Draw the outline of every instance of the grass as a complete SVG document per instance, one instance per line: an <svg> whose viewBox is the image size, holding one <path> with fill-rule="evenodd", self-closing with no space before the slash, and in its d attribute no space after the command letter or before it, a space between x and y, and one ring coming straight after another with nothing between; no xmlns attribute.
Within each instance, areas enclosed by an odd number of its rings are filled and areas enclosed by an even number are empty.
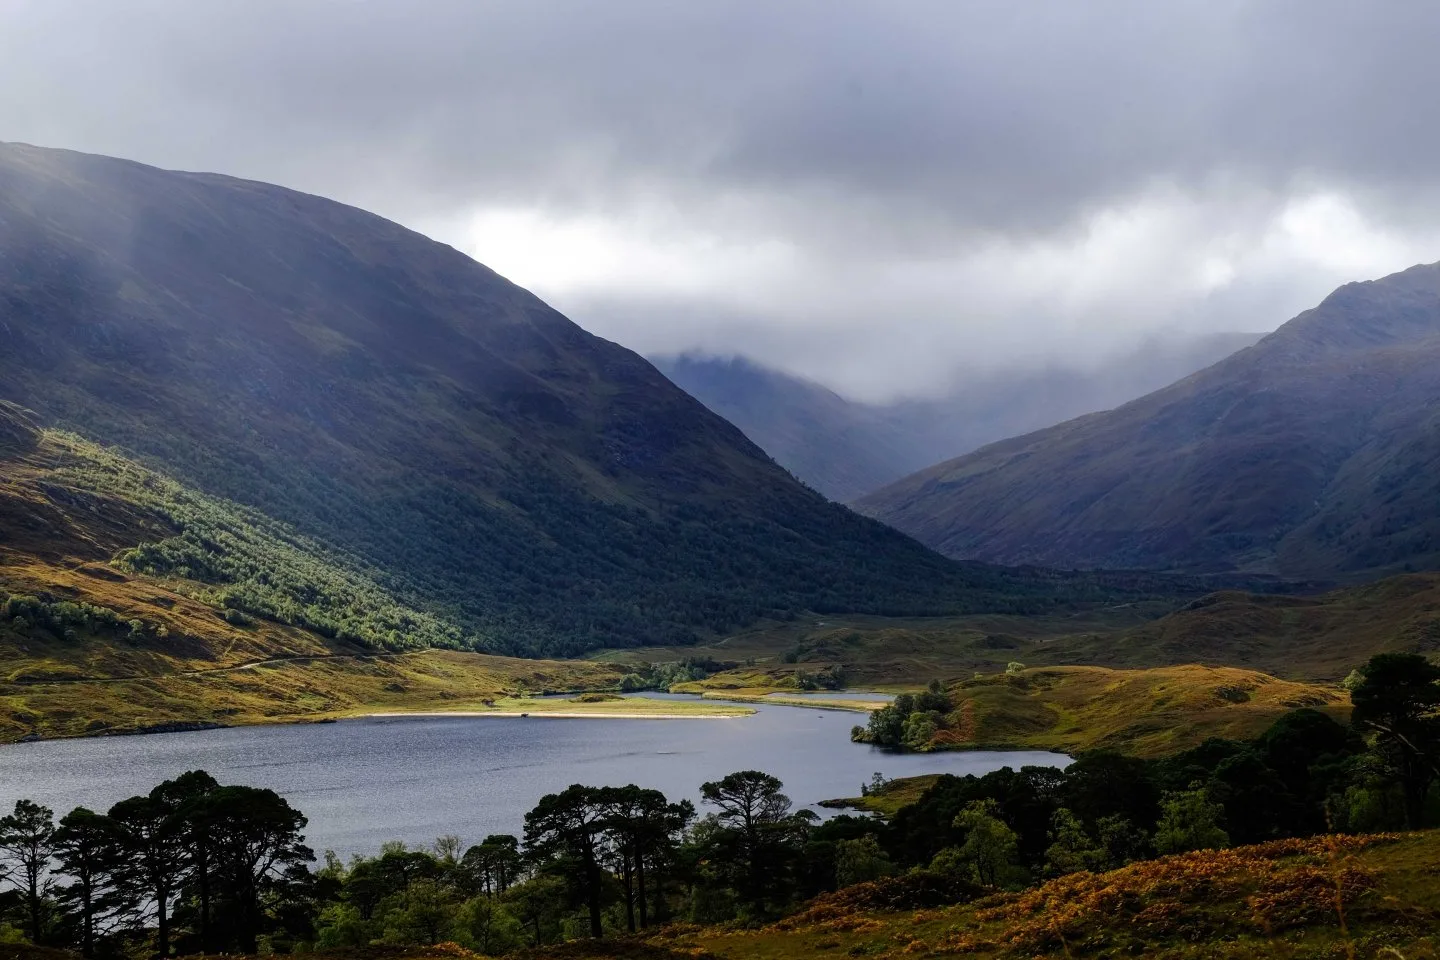
<svg viewBox="0 0 1440 960"><path fill-rule="evenodd" d="M1437 956L1436 924L1440 921L1440 834L1432 831L1402 836L1318 838L1180 855L1131 865L1105 874L1072 874L1023 890L947 907L906 908L901 880L881 880L820 897L798 914L764 929L674 928L650 940L677 950L695 949L722 957L785 960L847 956L892 957L961 955L982 958L1062 957L1263 958L1373 957L1392 949L1408 960Z"/></svg>
<svg viewBox="0 0 1440 960"><path fill-rule="evenodd" d="M704 690L700 695L707 701L726 701L740 703L755 703L868 713L885 705L881 702L859 699L821 699L808 697L791 689L778 691L765 688L753 688L731 691ZM672 687L672 692L692 692L686 689L691 684L680 684Z"/></svg>
<svg viewBox="0 0 1440 960"><path fill-rule="evenodd" d="M636 718L724 718L753 715L754 710L746 707L702 702L649 699L638 697L608 697L597 700L588 694L569 698L503 697L478 704L446 704L438 709L427 706L411 710L394 711L398 713L421 713L514 716L522 713L537 717Z"/></svg>
<svg viewBox="0 0 1440 960"><path fill-rule="evenodd" d="M944 617L888 617L841 615L765 622L743 631L708 638L694 646L662 646L605 650L589 656L604 662L672 662L694 657L736 664L734 668L682 688L689 692L717 689L794 690L796 670L814 673L837 664L845 667L848 685L857 688L899 691L922 689L930 680L1003 670L1009 661L1033 659L1034 651L1062 639L1110 635L1148 624L1174 609L1180 601L1137 601L1077 611L1034 615L984 614Z"/></svg>
<svg viewBox="0 0 1440 960"><path fill-rule="evenodd" d="M949 691L954 707L946 728L936 735L936 748L1021 748L1065 751L1110 747L1144 757L1157 757L1187 749L1210 737L1249 738L1259 734L1284 713L1300 707L1315 707L1345 720L1349 701L1339 688L1281 680L1248 670L1190 665L1139 670L1119 670L1097 667L1030 668L1014 674L984 675L952 685Z"/></svg>
<svg viewBox="0 0 1440 960"><path fill-rule="evenodd" d="M13 741L27 736L60 737L137 731L165 724L211 724L236 725L322 721L382 712L502 711L501 702L529 703L515 698L534 691L613 688L621 675L613 668L581 662L519 659L453 651L424 651L389 655L339 655L235 667L194 674L168 674L149 677L0 686L0 741ZM611 704L569 704L579 712L615 712Z"/></svg>
<svg viewBox="0 0 1440 960"><path fill-rule="evenodd" d="M1433 653L1440 649L1440 573L1402 575L1315 596L1265 596L1229 590L1201 598L1160 619L1116 631L1079 634L1040 647L1018 659L1039 663L1082 663L1112 666L1154 666L1197 662L1245 667L1296 679L1337 680L1376 653L1394 651Z"/></svg>
<svg viewBox="0 0 1440 960"><path fill-rule="evenodd" d="M898 778L887 781L878 790L872 789L865 796L822 801L821 806L839 809L852 809L870 813L886 818L892 817L902 809L918 801L940 778L940 774L928 774L911 777Z"/></svg>

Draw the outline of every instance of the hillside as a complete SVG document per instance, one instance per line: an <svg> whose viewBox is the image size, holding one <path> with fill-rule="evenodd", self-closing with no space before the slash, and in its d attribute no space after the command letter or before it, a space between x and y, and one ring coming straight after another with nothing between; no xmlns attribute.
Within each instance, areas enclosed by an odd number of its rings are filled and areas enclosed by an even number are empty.
<svg viewBox="0 0 1440 960"><path fill-rule="evenodd" d="M820 385L741 358L713 358L683 355L652 358L658 369L681 388L737 427L791 473L832 500L846 502L937 460L916 452L918 440L905 424L888 419L885 410L849 400Z"/></svg>
<svg viewBox="0 0 1440 960"><path fill-rule="evenodd" d="M139 511L146 519L97 543L138 575L205 582L236 615L277 618L372 646L432 644L527 654L568 654L593 647L686 642L703 633L801 610L891 613L1041 608L1094 591L1029 574L956 564L803 488L727 422L673 386L643 358L584 331L525 291L459 253L371 214L285 189L213 175L167 172L129 162L12 144L0 146L0 395L56 442L88 443L92 462L111 457L157 473L141 483L129 466L90 470L81 485L123 514ZM291 589L317 560L327 587ZM148 514L209 519L181 530ZM0 438L10 452L31 443L23 433Z"/></svg>
<svg viewBox="0 0 1440 960"><path fill-rule="evenodd" d="M1433 510L1440 486L1440 265L1429 264L1374 281L1346 285L1257 344L1201 372L1123 406L990 446L909 477L860 500L858 507L954 557L1061 567L1140 568L1201 572L1238 570L1294 578L1356 578L1440 564L1440 516Z"/></svg>
<svg viewBox="0 0 1440 960"><path fill-rule="evenodd" d="M1088 365L985 371L970 375L941 397L872 404L846 399L819 384L772 369L741 357L722 358L687 355L652 358L659 369L678 385L735 425L794 475L834 500L847 503L920 469L986 444L1095 411L1112 408L1207 366L1258 341L1260 334L1225 333L1154 340L1131 352Z"/></svg>
<svg viewBox="0 0 1440 960"><path fill-rule="evenodd" d="M1016 673L980 676L954 684L947 691L953 708L946 728L937 733L932 744L939 749L1012 747L1073 752L1110 747L1136 756L1161 757L1194 747L1210 737L1246 739L1259 735L1286 712L1305 707L1324 709L1342 719L1349 713L1345 696L1336 688L1281 680L1255 671L1190 665L1137 670L1114 670L1097 667L1030 668Z"/></svg>
<svg viewBox="0 0 1440 960"><path fill-rule="evenodd" d="M1140 956L1157 958L1362 957L1430 958L1437 955L1434 927L1440 916L1440 891L1432 864L1440 849L1440 834L1430 831L1408 835L1343 836L1281 841L1217 851L1204 850L1136 863L1107 873L1071 873L1019 892L1000 893L969 902L939 899L905 878L882 879L821 896L804 911L761 930L674 927L651 939L649 949L668 948L676 955L779 960L844 956L964 956L982 958L1054 958ZM568 947L536 955L559 957L663 957L636 946L633 954L610 948Z"/></svg>
<svg viewBox="0 0 1440 960"><path fill-rule="evenodd" d="M1378 652L1435 653L1440 647L1440 574L1408 574L1314 596L1273 596L1229 590L1206 596L1154 621L1106 633L1081 633L1037 645L1019 656L1030 662L1093 664L1116 667L1200 664L1242 667L1296 679L1337 681Z"/></svg>

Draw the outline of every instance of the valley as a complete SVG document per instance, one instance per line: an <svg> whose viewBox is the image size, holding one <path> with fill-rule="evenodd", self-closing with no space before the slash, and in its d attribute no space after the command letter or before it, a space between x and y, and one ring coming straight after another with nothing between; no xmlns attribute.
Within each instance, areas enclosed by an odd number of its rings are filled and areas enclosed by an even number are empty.
<svg viewBox="0 0 1440 960"><path fill-rule="evenodd" d="M137 856L136 810L157 810L204 848L211 801L268 804L287 827L292 872L271 871L243 935L211 931L191 860L171 889L188 944L275 948L407 949L442 932L482 953L757 956L1069 953L1070 938L1095 954L1136 945L1100 905L1114 888L1142 901L1148 940L1178 950L1198 916L1236 944L1261 943L1273 916L1320 952L1341 945L1320 908L1329 867L1368 891L1399 889L1430 842L1435 782L1398 758L1430 750L1440 679L1427 679L1440 636L1440 585L1429 535L1431 366L1440 302L1434 266L1343 289L1265 339L1222 337L1042 396L1036 381L978 384L926 411L864 409L770 370L689 358L661 364L676 382L709 383L710 397L691 397L638 354L596 336L460 252L357 209L265 184L0 143L0 802L0 859L20 819L90 803ZM971 446L997 441L861 497L858 513L836 502L943 443ZM1410 928L1360 898L1356 922L1396 945ZM1085 415L1009 440L1006 428L1060 411ZM115 927L132 946L152 935L138 905ZM511 849L513 878L463 863ZM1218 920L1240 901L1264 916L1258 927ZM0 940L16 937L14 902L0 893ZM1196 874L1212 878L1202 897L1169 895ZM311 870L301 840L338 854ZM107 866L116 897L132 875ZM254 829L236 806L225 830ZM28 929L41 930L37 879Z"/></svg>

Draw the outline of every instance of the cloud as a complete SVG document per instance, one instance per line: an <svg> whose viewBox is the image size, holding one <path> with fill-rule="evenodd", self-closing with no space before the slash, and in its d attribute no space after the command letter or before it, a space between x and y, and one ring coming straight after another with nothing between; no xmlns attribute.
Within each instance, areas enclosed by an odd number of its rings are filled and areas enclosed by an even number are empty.
<svg viewBox="0 0 1440 960"><path fill-rule="evenodd" d="M1428 46L1440 27L1440 7L1414 1L1371 6L1320 0L1018 4L996 0L965 2L571 0L546 5L514 0L326 0L188 4L142 0L9 0L0 40L0 136L270 180L362 205L457 245L547 297L588 328L642 350L741 351L867 398L938 389L966 368L1095 356L1157 331L1272 328L1340 283L1439 258L1440 170L1431 97L1440 69Z"/></svg>

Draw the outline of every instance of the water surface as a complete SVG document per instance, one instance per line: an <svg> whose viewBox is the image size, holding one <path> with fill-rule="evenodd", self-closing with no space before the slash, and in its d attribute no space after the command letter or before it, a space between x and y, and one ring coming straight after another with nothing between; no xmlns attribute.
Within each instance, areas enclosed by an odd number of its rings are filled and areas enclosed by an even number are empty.
<svg viewBox="0 0 1440 960"><path fill-rule="evenodd" d="M469 845L494 832L521 833L524 815L541 796L577 782L593 785L638 784L699 803L699 784L741 769L760 769L780 778L797 806L855 794L876 770L889 777L942 772L979 774L1005 766L1064 764L1068 759L1058 754L1033 752L895 754L848 742L848 731L860 714L761 704L754 716L728 719L375 718L314 725L247 727L201 732L38 742L0 747L0 803L6 811L19 796L29 797L62 813L79 804L99 810L189 769L205 769L222 782L274 788L309 817L308 840L317 851L374 853L385 839L423 845L441 834L457 834Z"/></svg>

